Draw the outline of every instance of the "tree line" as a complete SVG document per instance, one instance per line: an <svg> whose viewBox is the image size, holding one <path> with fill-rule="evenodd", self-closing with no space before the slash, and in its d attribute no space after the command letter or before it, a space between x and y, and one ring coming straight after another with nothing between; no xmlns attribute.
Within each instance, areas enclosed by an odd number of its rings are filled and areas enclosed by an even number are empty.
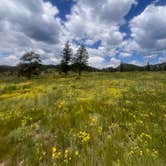
<svg viewBox="0 0 166 166"><path fill-rule="evenodd" d="M78 49L74 55L71 47L69 41L67 41L62 51L60 64L58 68L60 73L62 74L63 72L66 76L70 70L77 72L80 77L83 70L97 71L110 72L112 72L121 71L119 72L132 71L157 71L166 70L166 63L154 65L150 65L149 61L146 66L138 66L124 63L121 61L120 65L116 68L112 68L112 67L99 70L88 66L88 61L89 55L87 50L85 46L84 45L80 45ZM42 64L42 60L40 55L34 52L29 52L25 54L20 58L20 62L17 66L18 76L24 76L28 78L29 80L34 75L39 75L42 70L41 69L43 65Z"/></svg>
<svg viewBox="0 0 166 166"><path fill-rule="evenodd" d="M71 67L71 65L78 74L80 76L85 67L88 66L88 61L89 55L87 50L85 46L83 45L80 46L75 54L74 55L71 47L69 43L69 41L67 41L62 52L60 66L59 71L60 69L60 73L64 73L66 76L70 70ZM20 59L20 62L17 67L18 69L18 75L20 76L24 76L30 79L31 79L32 75L39 75L41 70L41 61L42 63L41 57L40 55L34 52L27 52L29 53L25 53Z"/></svg>

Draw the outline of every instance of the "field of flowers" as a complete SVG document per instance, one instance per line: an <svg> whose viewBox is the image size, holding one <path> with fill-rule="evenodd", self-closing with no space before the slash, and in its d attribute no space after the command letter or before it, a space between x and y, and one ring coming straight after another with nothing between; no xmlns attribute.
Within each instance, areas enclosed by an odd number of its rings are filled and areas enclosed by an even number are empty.
<svg viewBox="0 0 166 166"><path fill-rule="evenodd" d="M166 72L136 72L134 73L84 73L80 79L73 74L71 74L66 77L62 76L57 73L43 75L39 78L33 79L30 81L9 77L1 77L0 84L0 165L7 166L71 166L166 166Z"/></svg>

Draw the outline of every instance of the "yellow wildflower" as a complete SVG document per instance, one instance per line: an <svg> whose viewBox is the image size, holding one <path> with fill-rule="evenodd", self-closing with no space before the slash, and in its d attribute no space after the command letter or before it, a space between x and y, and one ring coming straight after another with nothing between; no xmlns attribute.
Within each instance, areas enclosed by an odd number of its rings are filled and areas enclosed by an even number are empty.
<svg viewBox="0 0 166 166"><path fill-rule="evenodd" d="M132 155L130 156L134 155L134 151L132 149L129 153L129 155Z"/></svg>
<svg viewBox="0 0 166 166"><path fill-rule="evenodd" d="M103 129L102 127L98 127L98 133L101 134Z"/></svg>
<svg viewBox="0 0 166 166"><path fill-rule="evenodd" d="M54 153L57 151L56 147L53 147L52 150L53 154Z"/></svg>
<svg viewBox="0 0 166 166"><path fill-rule="evenodd" d="M67 148L65 151L65 158L67 158L69 153L69 150Z"/></svg>
<svg viewBox="0 0 166 166"><path fill-rule="evenodd" d="M44 157L46 154L46 152L44 150L42 154L43 154Z"/></svg>
<svg viewBox="0 0 166 166"><path fill-rule="evenodd" d="M139 153L140 155L141 157L143 155L143 151L141 149Z"/></svg>
<svg viewBox="0 0 166 166"><path fill-rule="evenodd" d="M52 149L52 158L53 160L59 158L61 154L61 152L58 152L56 147L54 146Z"/></svg>
<svg viewBox="0 0 166 166"><path fill-rule="evenodd" d="M151 156L154 158L157 158L159 154L157 150L153 149L152 154L151 152Z"/></svg>
<svg viewBox="0 0 166 166"><path fill-rule="evenodd" d="M80 137L81 143L86 143L90 141L90 134L84 131L80 131L78 135L79 139Z"/></svg>
<svg viewBox="0 0 166 166"><path fill-rule="evenodd" d="M95 116L91 118L90 121L90 125L92 126L96 126L98 120L97 117L95 117Z"/></svg>
<svg viewBox="0 0 166 166"><path fill-rule="evenodd" d="M75 151L75 156L78 156L79 154L78 150Z"/></svg>

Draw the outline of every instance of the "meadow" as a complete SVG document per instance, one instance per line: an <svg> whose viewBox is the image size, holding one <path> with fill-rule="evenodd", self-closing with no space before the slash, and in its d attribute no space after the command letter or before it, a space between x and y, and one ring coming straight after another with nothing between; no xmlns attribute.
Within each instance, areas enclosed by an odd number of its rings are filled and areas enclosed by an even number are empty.
<svg viewBox="0 0 166 166"><path fill-rule="evenodd" d="M22 78L15 78L11 76L1 76L0 83L0 165L3 166L97 166L166 166L166 72L152 72L96 73L85 73L79 78L74 74L70 73L67 77L54 72L41 75L40 78L34 78L30 81Z"/></svg>

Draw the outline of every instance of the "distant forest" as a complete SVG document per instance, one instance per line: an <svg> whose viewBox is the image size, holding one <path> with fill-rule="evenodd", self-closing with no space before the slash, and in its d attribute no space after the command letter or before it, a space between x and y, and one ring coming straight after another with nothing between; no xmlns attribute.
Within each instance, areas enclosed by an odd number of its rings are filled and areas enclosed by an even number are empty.
<svg viewBox="0 0 166 166"><path fill-rule="evenodd" d="M80 46L75 54L73 54L72 47L71 49L70 45L67 41L62 52L61 56L61 60L60 64L56 65L44 65L42 64L42 60L40 55L34 52L28 52L23 55L20 59L20 63L16 66L0 66L0 73L15 74L19 76L24 76L30 79L33 75L38 75L42 72L48 72L52 70L55 70L62 74L64 73L66 76L70 70L71 71L76 72L80 76L83 71L92 72L118 72L147 71L166 71L166 62L158 64L153 64L153 65L148 62L145 66L139 66L131 64L128 64L121 61L120 65L114 68L115 67L110 67L101 69L95 68L88 65L88 61L89 55L87 50L85 46L83 45Z"/></svg>

